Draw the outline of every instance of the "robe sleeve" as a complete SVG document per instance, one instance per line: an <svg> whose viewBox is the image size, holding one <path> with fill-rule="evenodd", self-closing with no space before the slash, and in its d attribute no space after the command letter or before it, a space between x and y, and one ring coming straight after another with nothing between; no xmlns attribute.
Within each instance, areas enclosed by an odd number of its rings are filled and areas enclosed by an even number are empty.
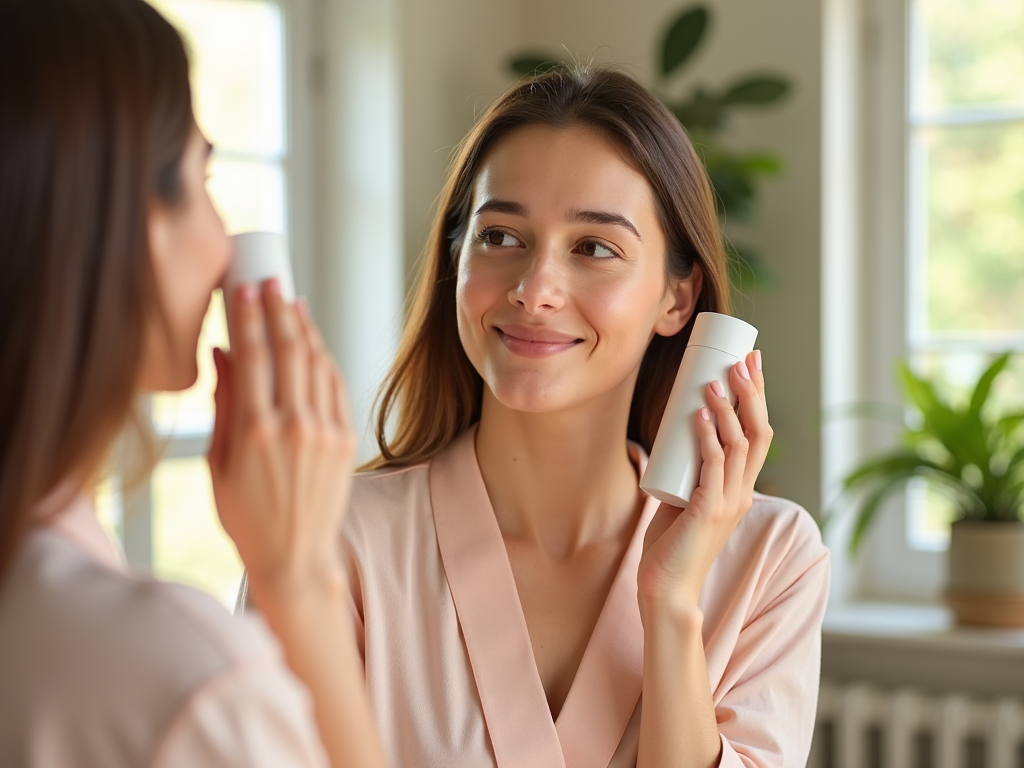
<svg viewBox="0 0 1024 768"><path fill-rule="evenodd" d="M170 725L157 749L153 763L154 768L295 768L326 768L328 761L314 725L312 705L309 695L279 664L271 664L262 659L257 663L249 663L230 668L210 679L191 696Z"/></svg>
<svg viewBox="0 0 1024 768"><path fill-rule="evenodd" d="M347 588L346 600L349 612L357 648L362 660L365 665L365 628L363 612L364 608L362 585L362 577L357 559L349 542L343 539L341 548L342 558L346 574Z"/></svg>
<svg viewBox="0 0 1024 768"><path fill-rule="evenodd" d="M783 569L781 584L770 592L765 603L742 628L730 661L726 677L733 681L727 691L716 694L716 715L722 742L720 765L724 768L778 768L805 765L809 754L815 719L820 678L821 630L828 594L830 572L828 551L821 545L820 538L805 543L814 556Z"/></svg>

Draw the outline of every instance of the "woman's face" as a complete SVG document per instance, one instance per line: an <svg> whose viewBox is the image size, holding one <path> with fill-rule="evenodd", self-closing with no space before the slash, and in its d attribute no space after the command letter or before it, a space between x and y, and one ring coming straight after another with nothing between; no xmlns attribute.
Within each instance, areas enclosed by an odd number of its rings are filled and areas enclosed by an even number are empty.
<svg viewBox="0 0 1024 768"><path fill-rule="evenodd" d="M207 164L211 147L198 128L194 128L181 161L182 199L173 205L155 204L149 215L149 244L159 303L158 311L148 313L139 388L145 391L180 390L190 387L198 377L197 349L200 332L212 293L227 268L231 252L231 243L206 188Z"/></svg>
<svg viewBox="0 0 1024 768"><path fill-rule="evenodd" d="M487 153L475 182L469 225L459 254L457 296L459 334L466 353L494 397L509 409L545 413L581 405L617 391L628 404L641 360L654 334L672 335L683 329L694 308L701 278L698 268L684 281L667 276L666 241L659 221L654 194L645 177L632 167L611 141L595 129L531 125L514 130Z"/></svg>

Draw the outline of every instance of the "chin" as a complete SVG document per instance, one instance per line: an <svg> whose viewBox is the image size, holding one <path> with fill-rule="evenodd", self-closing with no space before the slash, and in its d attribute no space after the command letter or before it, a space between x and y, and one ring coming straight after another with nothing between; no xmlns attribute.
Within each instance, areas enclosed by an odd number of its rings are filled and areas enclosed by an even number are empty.
<svg viewBox="0 0 1024 768"><path fill-rule="evenodd" d="M565 388L548 381L539 381L534 377L513 377L512 380L504 380L500 382L489 382L488 386L495 399L504 407L510 410L532 413L544 413L556 411L572 406L576 400L564 391Z"/></svg>
<svg viewBox="0 0 1024 768"><path fill-rule="evenodd" d="M190 388L198 381L198 366L194 360L190 365L184 365L178 370L169 373L167 377L167 381L162 383L162 386L154 388L154 391L175 392L180 392Z"/></svg>

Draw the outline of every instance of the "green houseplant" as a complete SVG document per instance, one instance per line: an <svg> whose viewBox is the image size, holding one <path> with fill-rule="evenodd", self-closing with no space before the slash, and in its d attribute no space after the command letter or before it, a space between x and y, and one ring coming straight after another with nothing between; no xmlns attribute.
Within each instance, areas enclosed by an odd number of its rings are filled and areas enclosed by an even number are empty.
<svg viewBox="0 0 1024 768"><path fill-rule="evenodd" d="M784 166L780 157L768 151L740 152L729 148L724 139L735 110L770 105L783 100L792 87L785 77L763 73L742 76L717 89L703 84L693 84L683 95L673 86L707 36L712 15L704 4L685 8L671 20L662 35L658 56L658 82L654 85L659 96L686 129L703 159L716 194L719 216L724 221L748 221L756 219L759 183L765 178L778 175ZM726 240L733 285L742 292L771 285L774 277L755 247ZM565 66L562 60L545 52L527 52L514 56L509 62L509 69L520 77Z"/></svg>
<svg viewBox="0 0 1024 768"><path fill-rule="evenodd" d="M900 385L913 417L904 429L901 447L867 461L848 475L843 482L844 497L858 497L849 549L855 553L885 500L912 479L919 477L944 494L954 505L957 520L952 526L946 599L962 623L1024 626L1024 447L1024 413L996 414L991 403L992 386L1010 362L1010 353L1000 355L980 376L969 399L959 405L940 395L933 381L914 373L906 363L899 366Z"/></svg>

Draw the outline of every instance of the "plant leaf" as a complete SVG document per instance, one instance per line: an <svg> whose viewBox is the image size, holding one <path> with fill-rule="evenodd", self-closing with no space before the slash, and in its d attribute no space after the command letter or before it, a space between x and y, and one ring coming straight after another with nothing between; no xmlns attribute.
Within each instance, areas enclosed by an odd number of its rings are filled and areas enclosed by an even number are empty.
<svg viewBox="0 0 1024 768"><path fill-rule="evenodd" d="M954 458L961 468L969 464L975 464L985 470L988 465L988 443L985 426L977 419L969 416L966 411L960 412L955 411L938 397L931 382L914 374L906 363L899 363L898 374L905 396L920 412L924 421L924 432L930 432Z"/></svg>
<svg viewBox="0 0 1024 768"><path fill-rule="evenodd" d="M896 452L886 454L865 463L847 475L843 481L843 487L846 492L852 491L865 482L873 482L884 481L893 476L908 474L918 474L925 470L943 474L949 474L947 470L939 465L924 458L914 452Z"/></svg>
<svg viewBox="0 0 1024 768"><path fill-rule="evenodd" d="M714 134L724 128L726 117L723 106L719 99L700 86L696 86L687 100L669 106L680 122L691 134L695 133ZM711 155L704 159L709 160Z"/></svg>
<svg viewBox="0 0 1024 768"><path fill-rule="evenodd" d="M764 152L756 152L739 156L737 160L751 175L772 176L779 175L784 169L783 163L780 157L772 153Z"/></svg>
<svg viewBox="0 0 1024 768"><path fill-rule="evenodd" d="M975 418L979 418L991 392L993 382L1006 367L1010 359L1011 353L1004 353L996 358L981 376L972 395L968 412Z"/></svg>
<svg viewBox="0 0 1024 768"><path fill-rule="evenodd" d="M913 477L913 473L902 473L891 476L872 491L859 508L849 543L848 551L851 555L855 555L867 530L875 517L881 505L895 489Z"/></svg>
<svg viewBox="0 0 1024 768"><path fill-rule="evenodd" d="M697 5L682 12L668 28L662 46L661 74L666 78L687 60L696 50L703 38L709 21L709 11L703 5Z"/></svg>
<svg viewBox="0 0 1024 768"><path fill-rule="evenodd" d="M917 376L905 362L901 362L898 367L898 377L905 395L912 405L920 411L926 420L934 413L941 404L938 399L930 382Z"/></svg>
<svg viewBox="0 0 1024 768"><path fill-rule="evenodd" d="M1020 469L1024 466L1024 447L1020 447L1011 457L1008 462L1004 476L1011 477Z"/></svg>
<svg viewBox="0 0 1024 768"><path fill-rule="evenodd" d="M508 63L509 70L522 77L540 74L565 66L558 58L542 54L533 53L515 56Z"/></svg>
<svg viewBox="0 0 1024 768"><path fill-rule="evenodd" d="M738 81L727 88L721 97L723 103L730 106L741 105L764 105L773 103L785 97L790 89L789 81L780 77L772 76L755 76Z"/></svg>
<svg viewBox="0 0 1024 768"><path fill-rule="evenodd" d="M1016 413L1003 416L996 421L995 427L1003 437L1007 437L1013 434L1024 422L1024 413Z"/></svg>

